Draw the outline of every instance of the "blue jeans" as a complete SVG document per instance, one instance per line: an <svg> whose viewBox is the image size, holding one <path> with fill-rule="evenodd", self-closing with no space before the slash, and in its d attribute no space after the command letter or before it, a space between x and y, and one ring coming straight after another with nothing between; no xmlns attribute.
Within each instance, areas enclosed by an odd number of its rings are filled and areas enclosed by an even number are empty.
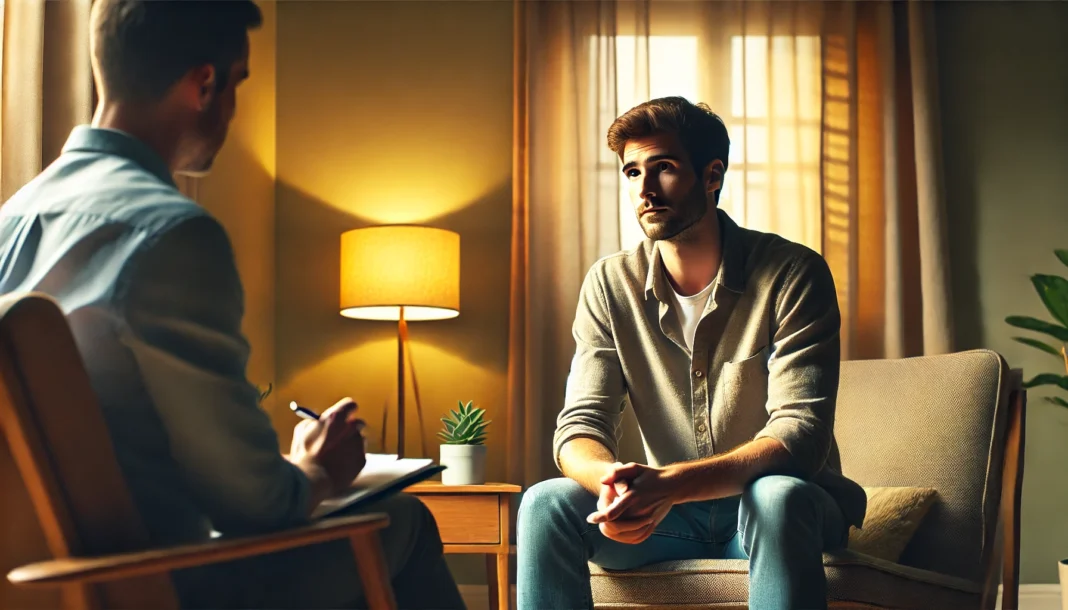
<svg viewBox="0 0 1068 610"><path fill-rule="evenodd" d="M579 609L593 608L588 561L608 569L623 570L669 560L699 559L750 559L749 607L762 610L827 608L822 552L846 545L848 528L836 502L825 490L815 484L788 476L768 476L755 480L740 497L675 505L647 541L634 545L616 542L603 536L596 525L586 523L586 516L595 511L597 498L571 479L554 479L537 484L525 492L519 511L517 527L517 589L519 610Z"/></svg>

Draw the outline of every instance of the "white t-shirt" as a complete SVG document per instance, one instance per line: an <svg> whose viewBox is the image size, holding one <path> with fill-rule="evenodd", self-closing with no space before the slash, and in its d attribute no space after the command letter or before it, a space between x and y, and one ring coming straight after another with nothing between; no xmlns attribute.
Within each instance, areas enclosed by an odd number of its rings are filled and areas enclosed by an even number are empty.
<svg viewBox="0 0 1068 610"><path fill-rule="evenodd" d="M715 281L712 282L698 293L691 296L681 296L672 288L676 311L678 315L687 349L692 352L697 325L704 311Z"/></svg>

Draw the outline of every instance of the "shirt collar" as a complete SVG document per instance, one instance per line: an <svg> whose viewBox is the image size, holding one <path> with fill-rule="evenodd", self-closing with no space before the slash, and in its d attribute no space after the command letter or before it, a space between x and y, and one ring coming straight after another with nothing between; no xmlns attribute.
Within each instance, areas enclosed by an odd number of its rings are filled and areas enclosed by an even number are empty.
<svg viewBox="0 0 1068 610"><path fill-rule="evenodd" d="M63 152L92 152L119 156L133 161L166 183L177 188L170 170L164 160L145 143L125 132L114 129L97 128L86 125L79 125L74 128L63 148Z"/></svg>
<svg viewBox="0 0 1068 610"><path fill-rule="evenodd" d="M729 290L739 293L744 292L746 280L745 275L745 265L746 251L742 240L741 229L724 211L716 209L721 238L722 260L714 282ZM654 242L645 288L647 296L650 291L659 301L667 303L671 293L671 287L667 284L666 275L663 271L661 257L657 243Z"/></svg>

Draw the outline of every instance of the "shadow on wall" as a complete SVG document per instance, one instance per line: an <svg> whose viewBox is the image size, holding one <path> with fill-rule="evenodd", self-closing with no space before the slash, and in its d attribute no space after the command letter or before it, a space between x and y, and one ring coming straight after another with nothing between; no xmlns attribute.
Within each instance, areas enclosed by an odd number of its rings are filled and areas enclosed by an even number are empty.
<svg viewBox="0 0 1068 610"><path fill-rule="evenodd" d="M280 181L277 200L278 230L278 380L285 385L297 370L349 349L361 341L395 338L396 323L358 320L341 317L339 310L340 236L345 231L377 224L355 215L349 215ZM461 235L461 292L460 315L453 319L411 324L412 331L423 342L435 344L478 366L502 372L507 370L510 244L510 184L504 184L464 208L425 224L455 231Z"/></svg>
<svg viewBox="0 0 1068 610"><path fill-rule="evenodd" d="M944 191L946 199L946 217L951 275L954 346L956 350L976 349L987 345L983 325L983 312L980 298L979 255L977 218L979 211L975 185L977 172L976 150L979 145L975 125L968 113L957 111L967 100L957 97L966 91L960 86L943 87L940 100L943 138ZM943 52L939 70L944 80L965 69L967 62L950 61Z"/></svg>

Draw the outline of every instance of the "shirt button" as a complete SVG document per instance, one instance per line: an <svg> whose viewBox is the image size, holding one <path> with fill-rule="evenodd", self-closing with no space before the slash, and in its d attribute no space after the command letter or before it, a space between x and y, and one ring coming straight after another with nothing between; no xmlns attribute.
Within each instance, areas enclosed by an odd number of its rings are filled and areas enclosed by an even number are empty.
<svg viewBox="0 0 1068 610"><path fill-rule="evenodd" d="M706 428L705 424L699 424L697 428L698 432L703 433L706 431Z"/></svg>
<svg viewBox="0 0 1068 610"><path fill-rule="evenodd" d="M703 376L703 375L702 371L698 370L695 370L694 373L695 377L699 378Z"/></svg>

